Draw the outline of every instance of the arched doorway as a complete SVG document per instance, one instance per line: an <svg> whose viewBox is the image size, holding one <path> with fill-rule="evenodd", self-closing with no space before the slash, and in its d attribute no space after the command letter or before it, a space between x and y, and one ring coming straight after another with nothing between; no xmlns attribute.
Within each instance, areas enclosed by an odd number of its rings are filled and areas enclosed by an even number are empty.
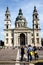
<svg viewBox="0 0 43 65"><path fill-rule="evenodd" d="M25 45L25 34L21 33L20 36L20 45Z"/></svg>

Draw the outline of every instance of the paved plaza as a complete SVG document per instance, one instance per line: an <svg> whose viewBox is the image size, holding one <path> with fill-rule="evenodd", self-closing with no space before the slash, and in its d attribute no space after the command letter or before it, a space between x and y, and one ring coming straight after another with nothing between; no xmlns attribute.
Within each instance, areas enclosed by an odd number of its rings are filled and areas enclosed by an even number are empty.
<svg viewBox="0 0 43 65"><path fill-rule="evenodd" d="M11 49L6 48L8 49L0 49L0 61L4 61L5 59L5 61L10 60L8 61L12 60L15 60L16 58L17 53L17 49L14 49L16 50L9 48Z"/></svg>
<svg viewBox="0 0 43 65"><path fill-rule="evenodd" d="M18 61L19 62L21 61L19 61L20 59L20 48L13 48L15 49L11 48L2 48L4 49L0 49L0 65L23 65L25 64L19 63L13 63ZM39 59L39 60L43 60L43 50L39 51L38 49ZM25 51L26 55L27 55L26 51L28 50L26 48ZM27 57L26 60L27 62ZM26 65L28 65L27 63ZM34 61L34 58L33 59ZM7 62L8 60L8 63ZM1 62L2 62L2 63L1 64ZM4 62L5 62L5 63L4 64ZM9 63L10 63L11 64L9 64ZM7 64L6 64L6 63L7 63Z"/></svg>

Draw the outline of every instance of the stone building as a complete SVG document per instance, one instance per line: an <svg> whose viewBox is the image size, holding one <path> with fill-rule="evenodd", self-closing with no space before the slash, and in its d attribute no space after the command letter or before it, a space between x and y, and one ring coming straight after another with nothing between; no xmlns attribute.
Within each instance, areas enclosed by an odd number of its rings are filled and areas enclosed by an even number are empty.
<svg viewBox="0 0 43 65"><path fill-rule="evenodd" d="M4 37L5 35L4 40L4 45L8 47L12 46L10 47L15 46L28 45L30 45L35 46L33 45L37 46L41 46L41 43L40 30L39 22L38 13L35 5L34 7L33 14L32 18L33 16L32 24L33 22L33 27L31 28L27 27L27 23L26 19L23 14L21 9L19 9L19 12L17 18L16 16L15 24L15 28L13 30L11 27L10 12L8 6L5 13L5 19L4 22L5 20L4 25Z"/></svg>

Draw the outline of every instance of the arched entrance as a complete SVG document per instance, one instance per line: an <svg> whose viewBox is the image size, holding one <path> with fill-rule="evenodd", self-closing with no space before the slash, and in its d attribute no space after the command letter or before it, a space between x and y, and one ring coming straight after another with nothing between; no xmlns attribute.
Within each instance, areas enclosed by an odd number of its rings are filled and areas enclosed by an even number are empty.
<svg viewBox="0 0 43 65"><path fill-rule="evenodd" d="M20 36L20 45L25 45L25 34L21 33Z"/></svg>

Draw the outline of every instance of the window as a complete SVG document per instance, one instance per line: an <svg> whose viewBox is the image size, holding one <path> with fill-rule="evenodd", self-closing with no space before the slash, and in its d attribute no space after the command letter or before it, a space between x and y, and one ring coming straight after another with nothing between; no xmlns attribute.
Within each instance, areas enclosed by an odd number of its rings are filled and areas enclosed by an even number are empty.
<svg viewBox="0 0 43 65"><path fill-rule="evenodd" d="M22 17L20 15L20 20L22 20Z"/></svg>
<svg viewBox="0 0 43 65"><path fill-rule="evenodd" d="M37 15L35 17L37 20Z"/></svg>
<svg viewBox="0 0 43 65"><path fill-rule="evenodd" d="M20 23L18 23L19 28L20 27Z"/></svg>
<svg viewBox="0 0 43 65"><path fill-rule="evenodd" d="M7 23L8 25L8 20Z"/></svg>
<svg viewBox="0 0 43 65"><path fill-rule="evenodd" d="M13 39L11 39L11 43L13 43Z"/></svg>
<svg viewBox="0 0 43 65"><path fill-rule="evenodd" d="M13 38L13 33L11 33L11 34Z"/></svg>
<svg viewBox="0 0 43 65"><path fill-rule="evenodd" d="M32 43L34 43L34 38L32 38Z"/></svg>
<svg viewBox="0 0 43 65"><path fill-rule="evenodd" d="M8 30L8 25L6 27Z"/></svg>
<svg viewBox="0 0 43 65"><path fill-rule="evenodd" d="M39 36L39 33L35 34L38 36Z"/></svg>
<svg viewBox="0 0 43 65"><path fill-rule="evenodd" d="M33 32L32 35L33 37Z"/></svg>
<svg viewBox="0 0 43 65"><path fill-rule="evenodd" d="M36 28L38 28L38 25L36 25Z"/></svg>
<svg viewBox="0 0 43 65"><path fill-rule="evenodd" d="M6 38L6 45L8 42L8 38Z"/></svg>
<svg viewBox="0 0 43 65"><path fill-rule="evenodd" d="M7 18L8 20L8 15Z"/></svg>
<svg viewBox="0 0 43 65"><path fill-rule="evenodd" d="M8 33L6 33L6 36L8 36Z"/></svg>
<svg viewBox="0 0 43 65"><path fill-rule="evenodd" d="M39 43L39 38L37 38L37 43Z"/></svg>

